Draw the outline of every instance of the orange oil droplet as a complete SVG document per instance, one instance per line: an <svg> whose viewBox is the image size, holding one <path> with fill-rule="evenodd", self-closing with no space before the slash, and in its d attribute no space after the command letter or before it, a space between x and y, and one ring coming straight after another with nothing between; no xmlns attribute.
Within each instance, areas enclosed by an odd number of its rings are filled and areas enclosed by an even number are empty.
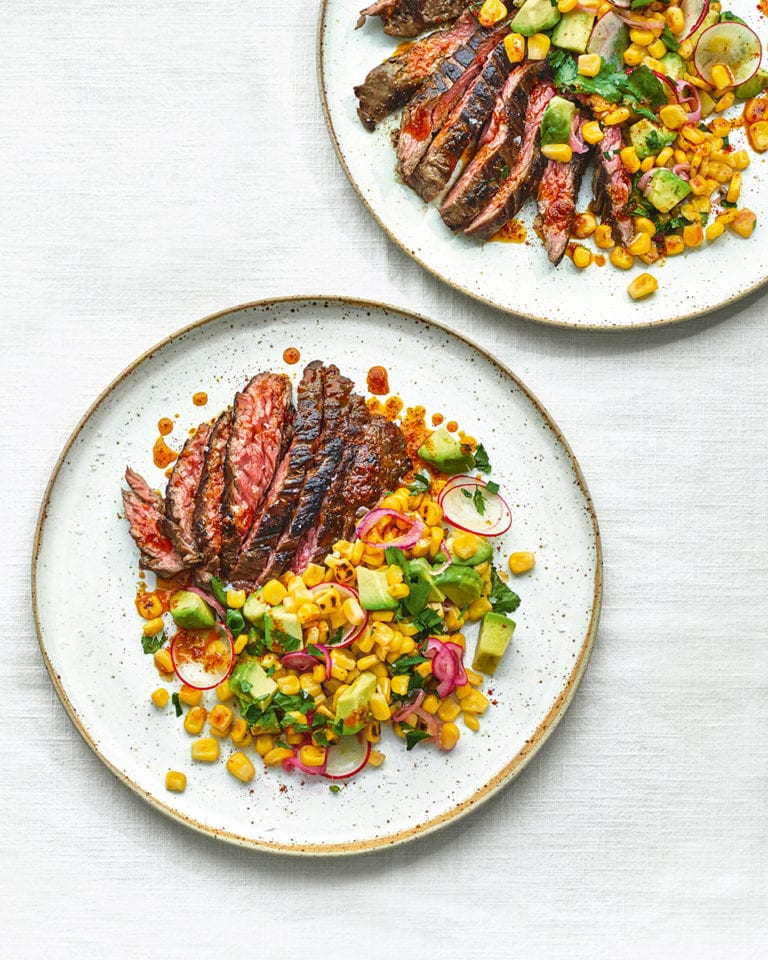
<svg viewBox="0 0 768 960"><path fill-rule="evenodd" d="M598 254L594 256L593 261L598 267L603 267L606 263L606 258L603 254Z"/></svg>
<svg viewBox="0 0 768 960"><path fill-rule="evenodd" d="M375 395L382 396L388 394L390 390L387 371L385 367L376 365L370 368L367 375L367 387L369 392Z"/></svg>
<svg viewBox="0 0 768 960"><path fill-rule="evenodd" d="M293 347L285 348L283 355L284 362L291 365L298 363L300 359L300 354L299 350Z"/></svg>
<svg viewBox="0 0 768 960"><path fill-rule="evenodd" d="M158 468L163 469L167 467L177 459L177 453L167 446L162 436L160 436L155 443L153 449L153 462Z"/></svg>
<svg viewBox="0 0 768 960"><path fill-rule="evenodd" d="M196 406L202 406L206 405L208 401L208 397L207 393L203 391L199 391L194 394L192 398L193 404Z"/></svg>
<svg viewBox="0 0 768 960"><path fill-rule="evenodd" d="M445 425L446 429L452 433L458 431L458 423L453 420L449 420Z"/></svg>
<svg viewBox="0 0 768 960"><path fill-rule="evenodd" d="M520 221L513 219L504 225L491 239L495 241L522 244L527 238L527 232L525 226Z"/></svg>
<svg viewBox="0 0 768 960"><path fill-rule="evenodd" d="M166 417L164 417L159 420L157 425L158 431L162 437L169 435L173 429L173 424L172 420Z"/></svg>
<svg viewBox="0 0 768 960"><path fill-rule="evenodd" d="M444 416L440 413L434 413L431 419L433 426L440 426L444 420Z"/></svg>

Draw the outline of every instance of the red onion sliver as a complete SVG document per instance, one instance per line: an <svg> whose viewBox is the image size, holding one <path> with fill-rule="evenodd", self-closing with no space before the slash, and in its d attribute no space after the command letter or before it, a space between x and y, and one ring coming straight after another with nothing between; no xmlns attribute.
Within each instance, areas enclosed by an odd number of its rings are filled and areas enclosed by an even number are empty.
<svg viewBox="0 0 768 960"><path fill-rule="evenodd" d="M224 608L213 596L194 586L189 586L184 589L197 595L205 601L219 616L222 620L226 620L226 612Z"/></svg>
<svg viewBox="0 0 768 960"><path fill-rule="evenodd" d="M388 508L377 508L366 514L358 524L355 531L355 537L360 540L368 546L382 550L391 547L408 548L414 546L419 539L424 529L424 523L418 518L409 516ZM373 542L365 539L366 534L384 517L392 517L408 525L410 529L400 536L386 542Z"/></svg>
<svg viewBox="0 0 768 960"><path fill-rule="evenodd" d="M294 669L301 673L310 672L317 664L317 658L303 651L294 651L285 654L281 658L281 662L282 666L288 669Z"/></svg>

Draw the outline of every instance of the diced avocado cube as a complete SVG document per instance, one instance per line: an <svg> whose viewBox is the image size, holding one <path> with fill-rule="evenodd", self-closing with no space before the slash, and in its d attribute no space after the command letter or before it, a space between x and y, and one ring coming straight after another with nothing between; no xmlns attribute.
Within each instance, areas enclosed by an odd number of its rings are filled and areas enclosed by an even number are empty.
<svg viewBox="0 0 768 960"><path fill-rule="evenodd" d="M278 688L276 682L268 676L258 661L253 658L244 658L236 666L229 678L230 689L237 695L242 705L246 706L252 703L258 703L264 710L268 707Z"/></svg>
<svg viewBox="0 0 768 960"><path fill-rule="evenodd" d="M424 461L433 465L440 472L453 475L464 472L474 466L474 457L467 447L462 443L459 437L450 433L445 427L441 427L430 434L418 450L418 456Z"/></svg>
<svg viewBox="0 0 768 960"><path fill-rule="evenodd" d="M768 87L768 70L759 68L753 77L736 87L735 94L739 99L751 99L758 96L764 90Z"/></svg>
<svg viewBox="0 0 768 960"><path fill-rule="evenodd" d="M476 566L491 559L493 552L493 548L490 542L487 538L478 538L478 546L474 554L468 558L460 558L452 553L452 561L454 564L468 566Z"/></svg>
<svg viewBox="0 0 768 960"><path fill-rule="evenodd" d="M463 609L480 598L484 582L482 577L471 567L452 563L448 568L434 578L436 586L458 607Z"/></svg>
<svg viewBox="0 0 768 960"><path fill-rule="evenodd" d="M569 143L572 124L576 111L576 105L572 102L556 95L548 103L543 114L540 131L540 141L542 146L554 144L565 144Z"/></svg>
<svg viewBox="0 0 768 960"><path fill-rule="evenodd" d="M248 596L242 609L244 617L254 625L260 625L263 621L264 613L271 608L266 602L261 599L259 591L255 591Z"/></svg>
<svg viewBox="0 0 768 960"><path fill-rule="evenodd" d="M595 14L575 9L563 14L554 28L552 35L552 44L557 47L577 53L585 53L591 35L595 20Z"/></svg>
<svg viewBox="0 0 768 960"><path fill-rule="evenodd" d="M489 675L493 675L506 651L516 626L515 622L502 614L491 612L484 614L472 666L476 670Z"/></svg>
<svg viewBox="0 0 768 960"><path fill-rule="evenodd" d="M191 591L183 590L175 592L170 600L170 611L176 624L183 629L203 629L212 627L215 622L214 612L208 603L197 594Z"/></svg>
<svg viewBox="0 0 768 960"><path fill-rule="evenodd" d="M389 586L386 576L386 571L359 566L357 570L357 587L361 608L371 611L392 610L398 608L399 600L389 592Z"/></svg>
<svg viewBox="0 0 768 960"><path fill-rule="evenodd" d="M558 22L561 16L557 6L552 0L525 0L521 8L512 21L511 30L527 37L548 30Z"/></svg>
<svg viewBox="0 0 768 960"><path fill-rule="evenodd" d="M371 696L376 689L377 679L375 674L365 671L355 678L351 685L338 698L336 709L335 719L343 721L343 734L350 734L358 732L365 724L368 712L368 706Z"/></svg>
<svg viewBox="0 0 768 960"><path fill-rule="evenodd" d="M666 76L673 80L682 80L686 71L685 64L681 56L677 53L669 50L662 58L661 61L665 68L666 72Z"/></svg>
<svg viewBox="0 0 768 960"><path fill-rule="evenodd" d="M630 144L635 148L637 155L640 160L652 155L656 155L665 147L674 143L677 133L643 118L632 125L629 129Z"/></svg>
<svg viewBox="0 0 768 960"><path fill-rule="evenodd" d="M689 195L691 191L690 184L666 168L659 168L654 173L647 189L646 196L649 202L660 212L664 213L668 212Z"/></svg>
<svg viewBox="0 0 768 960"><path fill-rule="evenodd" d="M303 645L303 630L298 618L294 613L286 611L282 605L278 605L269 609L269 612L276 630L298 641Z"/></svg>
<svg viewBox="0 0 768 960"><path fill-rule="evenodd" d="M406 561L404 570L407 577L425 583L429 586L429 593L427 596L427 602L440 602L444 601L445 597L444 593L437 587L434 581L434 575L430 566L426 559L422 557Z"/></svg>

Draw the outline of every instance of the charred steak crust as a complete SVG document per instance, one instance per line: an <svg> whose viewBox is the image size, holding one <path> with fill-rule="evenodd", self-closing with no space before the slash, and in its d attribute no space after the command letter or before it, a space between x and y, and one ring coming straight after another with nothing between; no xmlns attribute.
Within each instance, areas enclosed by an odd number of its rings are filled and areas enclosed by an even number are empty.
<svg viewBox="0 0 768 960"><path fill-rule="evenodd" d="M361 11L356 28L362 27L367 17L380 16L384 32L391 36L407 38L417 36L427 28L455 19L473 0L378 0Z"/></svg>
<svg viewBox="0 0 768 960"><path fill-rule="evenodd" d="M204 583L208 582L211 576L217 576L220 572L220 555L222 544L222 501L225 482L224 477L224 465L227 445L231 429L232 411L229 407L218 418L212 428L207 447L200 481L195 497L193 518L196 540L201 559L202 565L196 572L197 579Z"/></svg>
<svg viewBox="0 0 768 960"><path fill-rule="evenodd" d="M372 131L383 118L406 103L424 81L444 60L465 44L478 28L478 21L470 11L466 10L452 25L444 27L421 39L407 50L386 60L372 69L361 84L353 88L359 103L357 112L365 128Z"/></svg>
<svg viewBox="0 0 768 960"><path fill-rule="evenodd" d="M313 361L305 369L297 390L296 412L291 443L276 472L259 521L254 526L245 541L232 576L235 580L253 582L257 580L290 522L301 493L306 473L311 466L323 424L324 414L324 379L323 366L320 361Z"/></svg>
<svg viewBox="0 0 768 960"><path fill-rule="evenodd" d="M282 374L262 373L252 379L245 389L236 395L233 407L231 432L227 445L224 467L225 484L222 505L222 565L225 574L236 564L242 542L259 516L276 468L290 436L293 408L291 402L291 386L288 377Z"/></svg>
<svg viewBox="0 0 768 960"><path fill-rule="evenodd" d="M491 198L498 185L508 174L520 149L519 138L522 133L527 100L540 75L546 70L542 61L526 63L513 69L509 74L495 100L489 117L479 138L475 154L444 199L440 209L441 218L451 230L462 230L476 217Z"/></svg>
<svg viewBox="0 0 768 960"><path fill-rule="evenodd" d="M146 481L136 471L126 467L125 478L129 490L122 489L122 497L131 535L140 551L142 567L153 572L162 577L173 577L187 569L187 565L163 530L163 523L165 519L163 498L149 487Z"/></svg>
<svg viewBox="0 0 768 960"><path fill-rule="evenodd" d="M206 451L212 428L210 423L203 423L197 429L196 433L186 441L176 461L166 487L164 531L187 565L195 565L202 559L198 549L194 521L195 499L204 468Z"/></svg>

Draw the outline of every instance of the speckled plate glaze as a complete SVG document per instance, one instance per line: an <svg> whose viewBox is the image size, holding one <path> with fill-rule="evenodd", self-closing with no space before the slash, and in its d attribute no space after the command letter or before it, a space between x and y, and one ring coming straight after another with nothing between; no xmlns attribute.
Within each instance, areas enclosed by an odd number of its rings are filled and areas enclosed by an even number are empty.
<svg viewBox="0 0 768 960"><path fill-rule="evenodd" d="M40 514L33 561L34 611L41 647L58 694L77 727L94 751L123 782L160 810L195 829L233 843L292 854L353 853L407 841L438 828L478 805L518 774L563 716L587 663L596 628L601 597L601 556L596 518L583 477L571 451L551 418L515 375L474 344L425 319L381 304L343 299L294 298L248 304L204 319L165 340L130 366L94 403L68 442L53 473ZM316 358L334 362L364 390L368 368L377 363L388 367L391 387L409 407L417 403L455 420L484 443L514 514L513 526L497 546L500 562L513 549L533 549L538 557L535 572L514 583L522 599L513 643L491 684L494 701L478 734L467 731L451 755L424 747L406 753L400 740L386 730L384 766L366 770L334 795L327 781L304 779L273 768L245 786L227 774L223 760L214 766L196 765L190 759L190 740L171 707L159 712L148 699L159 680L150 657L141 652L139 619L132 603L138 580L138 557L122 512L120 493L126 463L143 472L152 485L164 486L164 474L151 463L159 418L178 415L170 441L179 443L191 427L222 410L251 375L263 369L285 371L296 381L305 363ZM166 792L163 779L168 768L186 772L189 784L183 795ZM295 367L283 362L283 350L297 347L302 359ZM191 397L202 389L210 396L206 408L194 407Z"/></svg>
<svg viewBox="0 0 768 960"><path fill-rule="evenodd" d="M529 202L520 216L529 237L524 245L495 242L483 244L451 232L443 223L434 204L426 205L397 178L390 135L399 125L400 112L379 125L373 135L364 129L357 116L353 89L375 65L393 54L398 41L384 34L378 17L369 19L361 29L355 30L358 6L342 0L322 0L318 34L319 83L328 127L340 160L352 184L374 218L396 244L441 280L488 305L543 323L586 329L623 329L672 323L693 317L741 298L768 282L768 268L761 252L760 225L768 216L768 190L766 186L766 156L752 155L752 165L746 170L740 203L758 214L758 232L747 242L728 232L708 248L671 258L653 268L660 285L657 293L643 301L633 303L626 291L631 279L647 269L642 263L625 273L609 265L577 271L568 259L553 268L532 228L533 204ZM767 41L766 21L753 4L738 4L738 13ZM586 209L591 194L588 176L583 186L579 209ZM745 142L743 131L737 129L730 141L739 149Z"/></svg>

